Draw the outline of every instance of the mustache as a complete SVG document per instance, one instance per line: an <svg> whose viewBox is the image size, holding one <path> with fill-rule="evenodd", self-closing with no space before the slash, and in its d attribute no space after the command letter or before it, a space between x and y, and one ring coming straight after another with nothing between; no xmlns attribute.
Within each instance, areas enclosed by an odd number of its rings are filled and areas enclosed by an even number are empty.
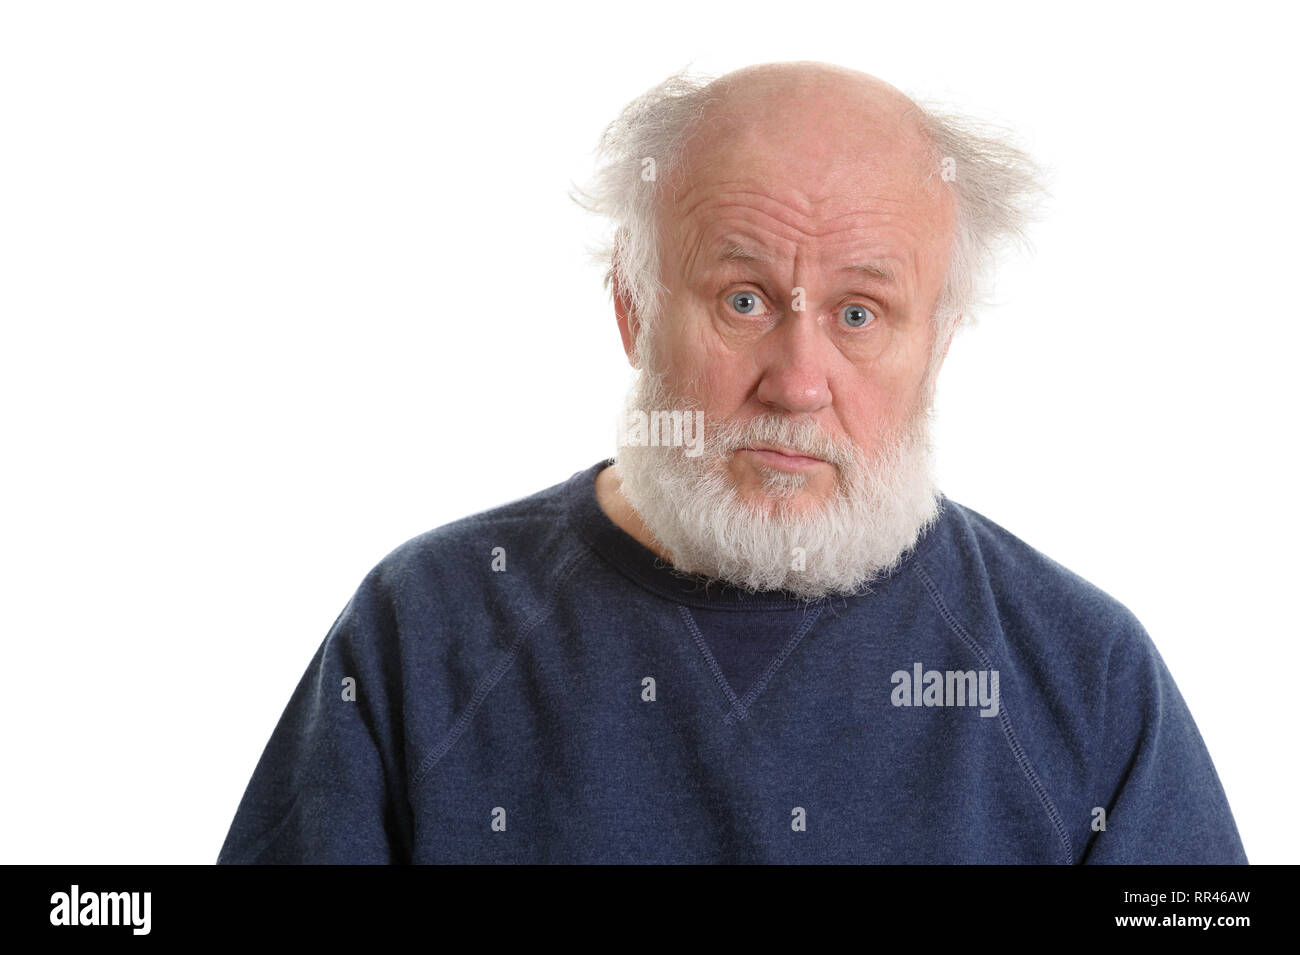
<svg viewBox="0 0 1300 955"><path fill-rule="evenodd" d="M689 411L704 411L703 454L689 459L698 467L709 465L716 469L737 450L755 445L775 446L829 462L844 473L860 472L868 468L873 456L864 451L846 436L834 435L812 420L776 413L763 413L742 421L715 418L702 408L698 395L691 393L680 393L666 386L662 374L643 370L634 391L636 407L685 409ZM898 435L890 434L889 439L897 441Z"/></svg>
<svg viewBox="0 0 1300 955"><path fill-rule="evenodd" d="M847 439L838 438L811 421L799 421L771 414L761 415L743 422L732 422L714 426L711 437L706 431L706 447L712 448L716 457L725 457L742 448L758 445L776 446L800 454L821 459L838 466L849 466L857 460L859 453L856 447Z"/></svg>

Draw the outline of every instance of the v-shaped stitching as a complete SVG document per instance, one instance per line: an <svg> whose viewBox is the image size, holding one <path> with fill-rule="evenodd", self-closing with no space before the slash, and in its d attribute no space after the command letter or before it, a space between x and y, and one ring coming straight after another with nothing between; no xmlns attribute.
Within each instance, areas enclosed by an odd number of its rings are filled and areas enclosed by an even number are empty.
<svg viewBox="0 0 1300 955"><path fill-rule="evenodd" d="M805 613L793 635L769 663L760 677L743 696L738 698L723 672L688 607L678 603L678 610L707 665L717 681L730 705L730 710L724 717L724 723L730 724L746 718L750 708L789 656L797 647L822 611L824 604L819 603L812 608L812 613Z"/></svg>

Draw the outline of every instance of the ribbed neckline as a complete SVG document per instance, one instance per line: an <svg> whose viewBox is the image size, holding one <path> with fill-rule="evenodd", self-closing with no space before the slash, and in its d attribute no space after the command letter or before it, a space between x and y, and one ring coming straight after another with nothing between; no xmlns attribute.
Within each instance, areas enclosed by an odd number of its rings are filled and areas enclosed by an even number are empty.
<svg viewBox="0 0 1300 955"><path fill-rule="evenodd" d="M896 578L929 549L950 513L949 499L941 493L939 515L892 573L871 582L869 592L847 596L826 597L810 603L786 591L748 592L729 583L708 580L701 576L679 572L617 525L605 514L596 497L595 484L597 475L615 460L609 457L574 475L565 483L564 492L570 524L586 543L625 576L651 592L674 602L708 609L746 611L788 610L809 607L831 600L838 601L868 599L880 590L885 582Z"/></svg>

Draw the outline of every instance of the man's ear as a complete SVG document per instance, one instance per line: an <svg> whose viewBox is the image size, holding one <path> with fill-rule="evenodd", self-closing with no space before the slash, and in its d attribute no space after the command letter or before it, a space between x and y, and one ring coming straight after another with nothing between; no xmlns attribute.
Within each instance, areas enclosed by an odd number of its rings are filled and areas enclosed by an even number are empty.
<svg viewBox="0 0 1300 955"><path fill-rule="evenodd" d="M639 363L634 353L636 337L639 331L640 323L620 282L617 267L612 272L612 283L614 306L617 323L625 352L633 368L637 368Z"/></svg>

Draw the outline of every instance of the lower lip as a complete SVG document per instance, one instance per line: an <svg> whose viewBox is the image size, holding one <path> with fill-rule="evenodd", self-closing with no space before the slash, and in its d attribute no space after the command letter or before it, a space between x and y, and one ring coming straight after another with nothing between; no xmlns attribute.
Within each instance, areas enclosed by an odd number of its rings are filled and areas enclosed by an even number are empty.
<svg viewBox="0 0 1300 955"><path fill-rule="evenodd" d="M799 471L811 469L816 466L826 464L823 460L811 457L784 454L771 451L746 448L742 450L768 465L794 471Z"/></svg>

